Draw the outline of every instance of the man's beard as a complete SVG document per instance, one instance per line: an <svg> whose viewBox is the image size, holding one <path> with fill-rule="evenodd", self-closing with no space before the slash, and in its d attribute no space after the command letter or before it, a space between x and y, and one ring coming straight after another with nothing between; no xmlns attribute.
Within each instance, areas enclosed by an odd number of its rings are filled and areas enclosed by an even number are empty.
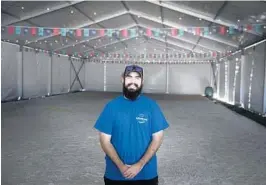
<svg viewBox="0 0 266 185"><path fill-rule="evenodd" d="M123 93L125 97L133 101L133 100L137 100L136 99L140 94L142 90L142 85L139 87L135 84L133 84L134 86L135 85L136 89L128 89L129 85L130 87L132 84L128 84L126 88L125 84L123 84Z"/></svg>

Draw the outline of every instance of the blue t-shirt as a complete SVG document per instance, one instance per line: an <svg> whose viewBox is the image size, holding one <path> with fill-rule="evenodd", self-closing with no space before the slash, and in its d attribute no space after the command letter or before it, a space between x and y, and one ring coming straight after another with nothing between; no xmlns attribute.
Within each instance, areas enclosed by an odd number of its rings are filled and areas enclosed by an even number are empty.
<svg viewBox="0 0 266 185"><path fill-rule="evenodd" d="M130 165L137 163L144 155L149 146L149 145L152 140L152 134L165 129L169 126L158 104L153 100L141 94L136 101L127 100L124 96L120 96L108 102L104 108L96 122L94 127L101 132L111 135L111 142L123 163ZM157 159L155 154L146 164L142 169L132 180L141 180L153 178L157 176ZM120 171L114 162L113 162L108 155L105 156L106 162L105 177L114 180L129 180L124 178Z"/></svg>

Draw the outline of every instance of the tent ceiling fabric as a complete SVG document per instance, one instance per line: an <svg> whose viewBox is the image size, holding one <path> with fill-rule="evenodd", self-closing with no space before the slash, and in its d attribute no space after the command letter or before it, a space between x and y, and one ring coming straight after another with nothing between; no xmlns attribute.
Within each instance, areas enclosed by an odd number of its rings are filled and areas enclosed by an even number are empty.
<svg viewBox="0 0 266 185"><path fill-rule="evenodd" d="M225 35L213 34L197 36L190 30L185 30L184 35L180 37L175 37L168 35L162 38L150 37L144 32L148 28L168 28L191 27L230 26L236 26L240 24L255 24L257 23L266 24L266 3L261 1L252 2L226 1L207 2L199 1L155 1L148 0L146 1L66 1L32 1L10 2L2 1L2 26L50 27L51 28L85 28L122 29L137 28L142 32L141 36L130 38L120 38L104 36L95 36L84 39L83 37L77 38L72 35L62 36L61 35L39 36L33 37L29 35L21 35L2 33L2 40L8 40L13 43L20 42L24 45L35 48L57 51L66 51L71 53L80 52L78 53L93 51L104 52L129 51L138 53L149 52L167 52L171 51L179 53L216 51L218 52L235 51L241 46L245 46L262 39L263 35L258 33L253 30L246 30L242 33L238 33L233 35ZM262 29L263 33L265 38L266 29Z"/></svg>

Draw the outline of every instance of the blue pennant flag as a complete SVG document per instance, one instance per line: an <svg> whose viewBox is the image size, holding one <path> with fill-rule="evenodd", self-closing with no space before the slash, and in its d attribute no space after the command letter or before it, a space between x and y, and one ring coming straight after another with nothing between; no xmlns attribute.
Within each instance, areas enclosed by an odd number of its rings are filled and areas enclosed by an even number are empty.
<svg viewBox="0 0 266 185"><path fill-rule="evenodd" d="M29 31L28 28L24 28L24 30L23 30L25 35L27 35Z"/></svg>
<svg viewBox="0 0 266 185"><path fill-rule="evenodd" d="M97 31L93 29L91 30L90 31L92 36L95 36L97 33Z"/></svg>
<svg viewBox="0 0 266 185"><path fill-rule="evenodd" d="M49 28L47 29L45 29L45 36L50 36L52 32Z"/></svg>

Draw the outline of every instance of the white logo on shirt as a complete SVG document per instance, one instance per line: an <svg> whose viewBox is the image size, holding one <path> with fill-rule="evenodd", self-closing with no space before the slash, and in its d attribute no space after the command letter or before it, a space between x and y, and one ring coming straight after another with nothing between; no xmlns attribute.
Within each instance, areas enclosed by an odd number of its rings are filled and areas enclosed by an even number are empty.
<svg viewBox="0 0 266 185"><path fill-rule="evenodd" d="M142 124L147 122L148 121L148 117L143 114L139 114L136 118L136 119L138 122L138 123Z"/></svg>

